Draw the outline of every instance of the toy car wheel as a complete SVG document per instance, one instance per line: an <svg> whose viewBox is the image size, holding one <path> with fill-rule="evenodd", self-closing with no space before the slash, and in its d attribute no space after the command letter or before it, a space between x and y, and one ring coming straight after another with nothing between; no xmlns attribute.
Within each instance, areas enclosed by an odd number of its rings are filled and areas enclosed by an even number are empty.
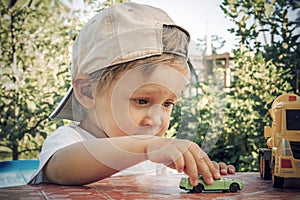
<svg viewBox="0 0 300 200"><path fill-rule="evenodd" d="M229 191L235 193L233 192L237 192L239 189L239 185L236 183L232 183L230 186Z"/></svg>
<svg viewBox="0 0 300 200"><path fill-rule="evenodd" d="M198 184L197 186L194 186L193 191L197 193L201 193L202 192L204 188L202 184Z"/></svg>

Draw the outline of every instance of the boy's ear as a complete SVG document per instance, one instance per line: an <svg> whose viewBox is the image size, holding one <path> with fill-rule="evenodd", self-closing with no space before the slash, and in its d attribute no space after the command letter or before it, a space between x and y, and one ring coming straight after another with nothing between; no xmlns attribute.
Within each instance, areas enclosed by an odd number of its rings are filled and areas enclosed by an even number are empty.
<svg viewBox="0 0 300 200"><path fill-rule="evenodd" d="M95 87L91 80L90 76L89 76L85 74L79 74L75 76L72 81L73 87L73 91L76 97L76 98L81 105L87 109L92 108L94 107L95 103Z"/></svg>

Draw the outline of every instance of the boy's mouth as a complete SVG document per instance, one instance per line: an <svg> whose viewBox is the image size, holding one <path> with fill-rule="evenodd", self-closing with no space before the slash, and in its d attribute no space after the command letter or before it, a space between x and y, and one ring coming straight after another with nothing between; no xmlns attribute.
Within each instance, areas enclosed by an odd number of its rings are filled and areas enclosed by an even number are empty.
<svg viewBox="0 0 300 200"><path fill-rule="evenodd" d="M131 131L133 132L128 133L128 135L157 135L162 129L162 127L141 127L137 128L138 129Z"/></svg>

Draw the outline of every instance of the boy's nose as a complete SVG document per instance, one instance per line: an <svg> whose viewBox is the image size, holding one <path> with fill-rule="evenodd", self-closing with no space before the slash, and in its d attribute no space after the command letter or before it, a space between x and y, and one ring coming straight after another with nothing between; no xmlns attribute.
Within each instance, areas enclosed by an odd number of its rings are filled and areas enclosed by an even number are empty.
<svg viewBox="0 0 300 200"><path fill-rule="evenodd" d="M148 124L146 125L152 125L150 126L156 127L160 126L164 123L166 116L166 115L161 106L162 105L156 104L152 106L151 107L148 112Z"/></svg>

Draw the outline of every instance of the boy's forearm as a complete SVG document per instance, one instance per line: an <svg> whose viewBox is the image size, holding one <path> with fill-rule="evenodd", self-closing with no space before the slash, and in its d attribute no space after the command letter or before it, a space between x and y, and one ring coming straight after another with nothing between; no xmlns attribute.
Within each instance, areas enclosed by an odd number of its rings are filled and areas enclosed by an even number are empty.
<svg viewBox="0 0 300 200"><path fill-rule="evenodd" d="M124 136L126 137L119 137L91 140L77 143L64 148L57 151L49 161L46 167L46 175L52 182L67 185L78 185L87 184L107 177L122 170L134 165L147 159L145 152L145 150L149 137L145 138Z"/></svg>
<svg viewBox="0 0 300 200"><path fill-rule="evenodd" d="M146 152L146 148L148 141L154 136L125 136L123 137L115 137L113 138L92 140L83 142L85 148L89 153L92 156L101 163L116 170L120 171L140 162L147 160Z"/></svg>

